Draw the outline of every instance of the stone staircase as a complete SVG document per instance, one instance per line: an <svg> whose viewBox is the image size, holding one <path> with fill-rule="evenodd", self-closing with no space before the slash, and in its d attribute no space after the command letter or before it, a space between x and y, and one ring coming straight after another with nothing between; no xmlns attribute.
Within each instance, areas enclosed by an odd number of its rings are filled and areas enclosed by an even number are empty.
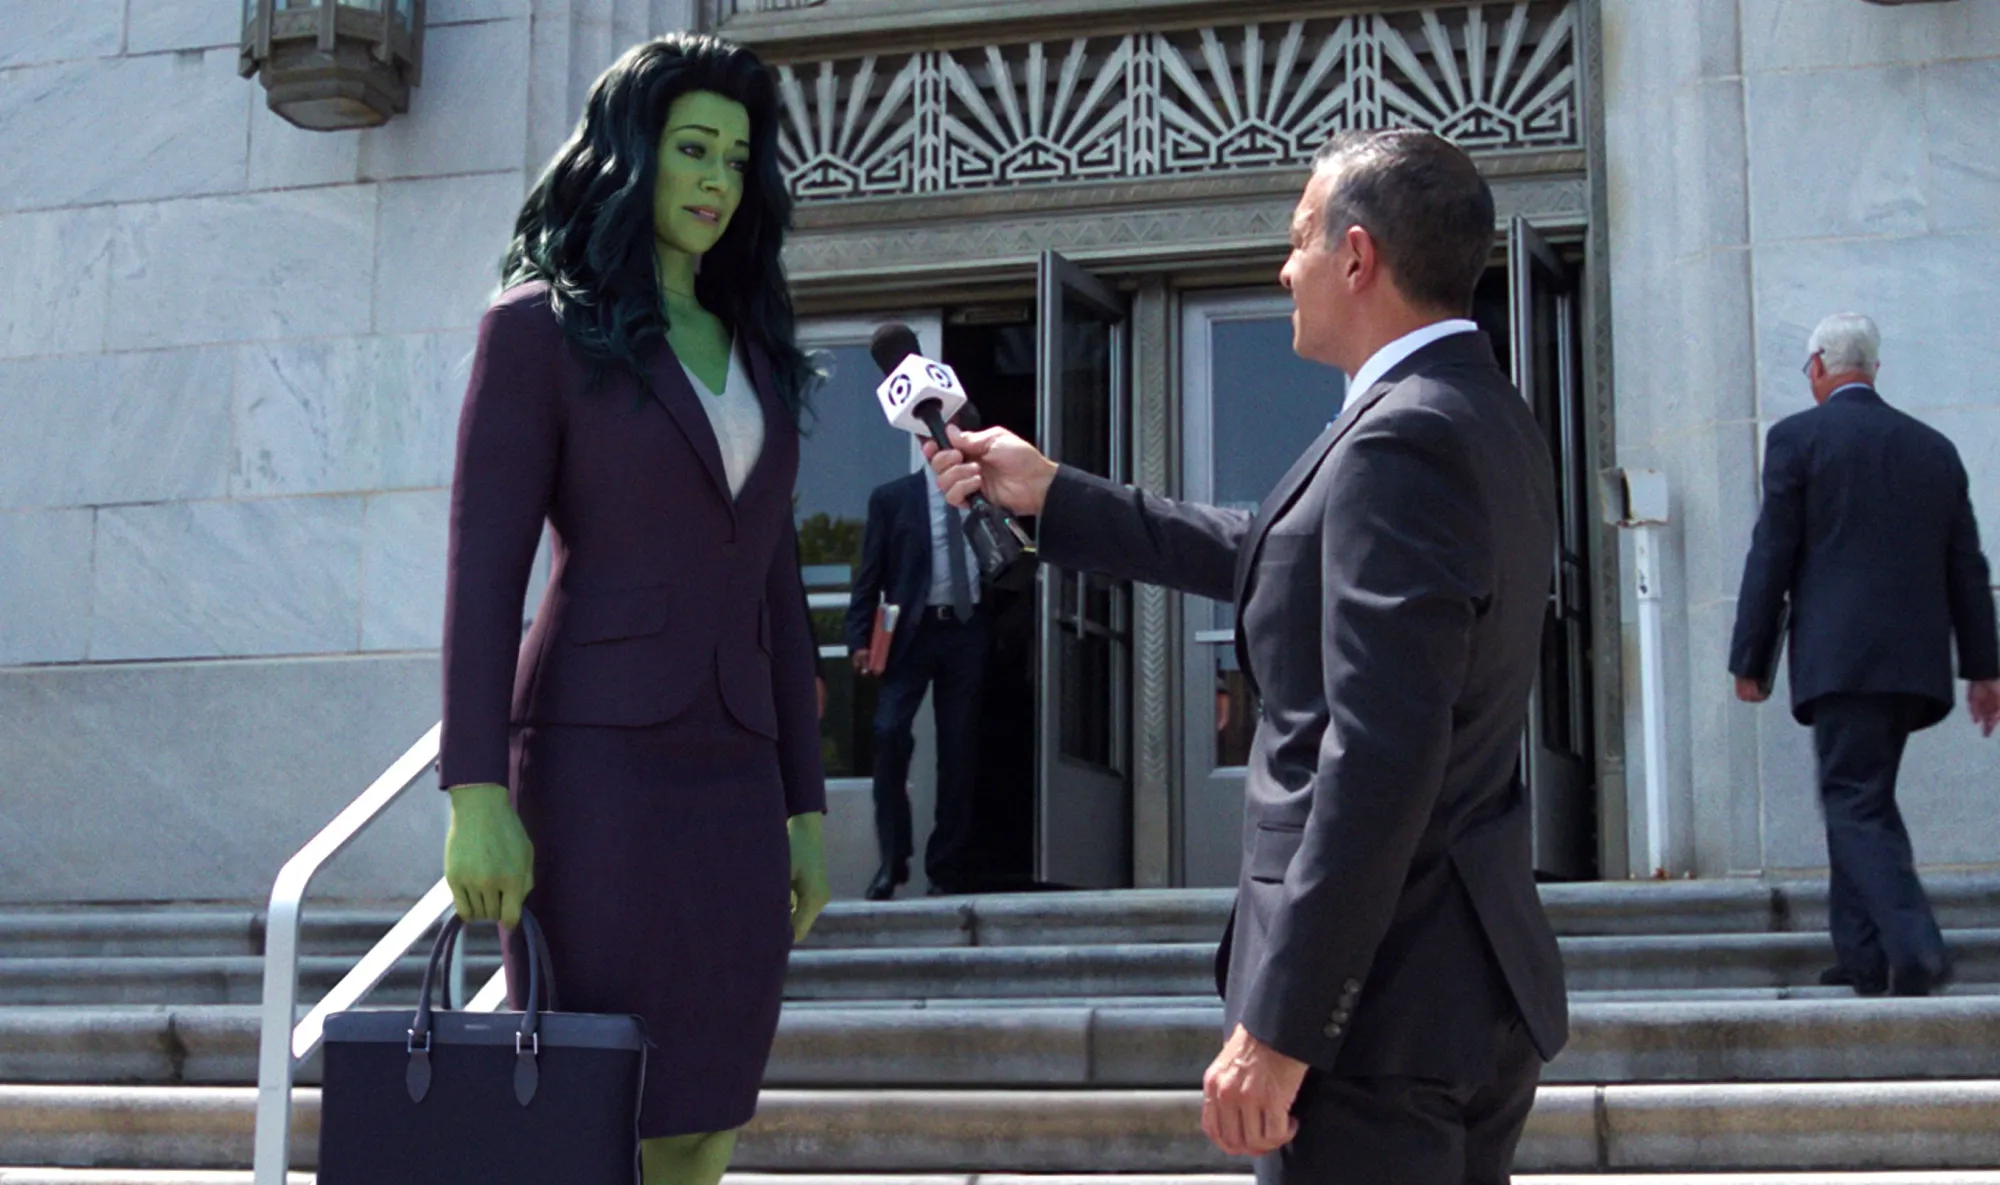
<svg viewBox="0 0 2000 1185"><path fill-rule="evenodd" d="M1230 898L1223 892L1013 895L834 907L795 962L761 1113L742 1143L735 1185L1015 1185L1011 1173L1112 1185L1241 1179L1248 1166L1219 1156L1198 1134L1198 1081L1221 1035L1209 964ZM1950 995L1926 1000L1862 1000L1812 983L1828 960L1823 886L1747 881L1551 886L1544 893L1561 937L1572 986L1574 1041L1548 1072L1518 1163L1534 1184L1697 1181L1708 1184L2000 1185L2000 876L1952 875L1931 883L1961 974ZM0 912L0 1167L0 1185L244 1185L252 1130L261 922L247 909L90 909ZM394 919L387 911L309 911L303 949L306 999L317 998ZM317 1133L316 1066L307 1068L297 1095L295 1167L310 1173ZM418 966L408 959L376 995L383 1006L413 1000ZM476 982L495 965L491 938L468 959Z"/></svg>

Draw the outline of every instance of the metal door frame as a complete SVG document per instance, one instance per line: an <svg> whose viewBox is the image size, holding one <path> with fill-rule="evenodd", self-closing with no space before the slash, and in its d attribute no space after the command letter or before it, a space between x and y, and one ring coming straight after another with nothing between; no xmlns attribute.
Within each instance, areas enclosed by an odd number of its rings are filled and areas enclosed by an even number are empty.
<svg viewBox="0 0 2000 1185"><path fill-rule="evenodd" d="M1534 321L1536 292L1549 292L1555 299L1555 346L1557 373L1553 375L1559 532L1551 559L1552 582L1549 597L1559 628L1578 616L1588 622L1592 604L1587 533L1594 523L1571 449L1584 449L1578 404L1582 391L1576 338L1580 299L1575 276L1524 216L1510 220L1508 238L1509 323L1514 381L1532 407L1537 380ZM1559 817L1570 800L1600 817L1596 793L1597 766L1591 742L1596 708L1592 668L1575 645L1564 646L1572 695L1567 703L1569 731L1582 751L1564 754L1543 746L1543 691L1539 675L1531 696L1521 749L1523 774L1533 800L1535 865L1537 872L1564 878L1597 878L1603 870L1594 868L1601 847L1595 818L1588 839L1573 851L1556 850L1548 831L1562 827ZM1550 762L1575 768L1549 770ZM1563 802L1551 800L1561 786Z"/></svg>
<svg viewBox="0 0 2000 1185"><path fill-rule="evenodd" d="M1059 579L1076 582L1079 618L1084 616L1086 575L1043 566L1038 573L1037 760L1035 876L1042 881L1093 888L1127 887L1131 884L1132 696L1131 668L1133 611L1130 585L1112 599L1109 637L1117 656L1112 675L1111 770L1096 769L1062 754ZM1037 284L1039 445L1046 454L1059 458L1062 452L1062 327L1065 303L1075 299L1109 324L1111 426L1108 455L1112 480L1126 480L1130 463L1130 309L1115 288L1051 250L1041 256ZM1124 823L1114 829L1109 856L1087 869L1063 868L1056 852L1057 813L1050 802L1064 784L1079 782L1095 783L1094 792L1122 794ZM1090 626L1079 620L1079 630L1090 632Z"/></svg>
<svg viewBox="0 0 2000 1185"><path fill-rule="evenodd" d="M1195 877L1198 864L1190 850L1195 795L1221 794L1217 782L1229 782L1239 817L1223 841L1232 863L1241 862L1240 813L1245 767L1217 765L1213 702L1206 679L1213 667L1211 651L1216 645L1234 650L1234 629L1223 624L1231 608L1199 597L1182 596L1179 684L1182 690L1181 726L1185 729L1175 811L1174 848L1176 885L1234 886L1237 875ZM1178 328L1181 338L1181 493L1189 501L1212 505L1215 494L1213 422L1215 403L1211 328L1220 323L1291 315L1294 303L1284 292L1250 287L1192 294L1183 299Z"/></svg>

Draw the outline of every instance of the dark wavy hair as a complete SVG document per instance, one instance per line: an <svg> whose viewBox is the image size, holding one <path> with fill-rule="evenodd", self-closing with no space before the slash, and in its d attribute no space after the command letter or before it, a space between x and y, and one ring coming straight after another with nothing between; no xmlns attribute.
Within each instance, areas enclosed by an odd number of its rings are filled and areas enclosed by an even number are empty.
<svg viewBox="0 0 2000 1185"><path fill-rule="evenodd" d="M751 156L742 203L716 246L703 257L695 285L699 303L763 348L772 362L778 393L795 423L801 421L816 374L796 341L796 317L781 260L782 241L791 224L792 201L778 166L779 95L770 72L751 50L710 36L678 32L636 45L594 83L578 126L541 176L523 206L501 270L504 288L540 279L550 286L552 306L571 349L601 377L614 368L629 371L647 386L646 362L665 342L668 325L655 263L653 205L659 141L670 105L683 94L706 90L742 103L751 118Z"/></svg>

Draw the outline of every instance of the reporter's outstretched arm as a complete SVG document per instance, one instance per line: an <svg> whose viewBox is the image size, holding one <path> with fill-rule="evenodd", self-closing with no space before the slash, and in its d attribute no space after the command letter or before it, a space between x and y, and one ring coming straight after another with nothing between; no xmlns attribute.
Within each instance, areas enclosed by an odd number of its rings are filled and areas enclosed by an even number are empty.
<svg viewBox="0 0 2000 1185"><path fill-rule="evenodd" d="M1238 556L1252 521L1247 513L1158 497L1051 461L1005 428L965 434L952 429L953 450L925 446L942 489L959 505L976 489L1009 511L1038 518L1038 551L1044 560L1058 565L1171 588L1225 602L1233 600Z"/></svg>

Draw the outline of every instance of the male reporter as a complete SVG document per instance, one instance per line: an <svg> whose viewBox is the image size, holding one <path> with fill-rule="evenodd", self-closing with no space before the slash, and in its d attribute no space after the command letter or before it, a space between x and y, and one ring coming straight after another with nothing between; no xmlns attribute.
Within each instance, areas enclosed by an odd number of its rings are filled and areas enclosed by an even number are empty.
<svg viewBox="0 0 2000 1185"><path fill-rule="evenodd" d="M1263 704L1246 781L1245 839L1237 908L1218 960L1229 1034L1204 1083L1203 1130L1229 1154L1258 1156L1259 1181L1420 1185L1504 1181L1545 1060L1565 1043L1567 1022L1560 959L1531 875L1529 803L1516 764L1538 653L1556 531L1551 461L1536 422L1466 313L1494 241L1493 198L1472 162L1450 143L1424 132L1339 137L1323 149L1292 221L1292 251L1280 277L1293 296L1296 352L1355 376L1337 416L1253 516L1158 498L1055 465L1005 431L960 434L932 461L954 502L976 489L1017 514L1038 514L1042 558L1236 603L1241 663Z"/></svg>

